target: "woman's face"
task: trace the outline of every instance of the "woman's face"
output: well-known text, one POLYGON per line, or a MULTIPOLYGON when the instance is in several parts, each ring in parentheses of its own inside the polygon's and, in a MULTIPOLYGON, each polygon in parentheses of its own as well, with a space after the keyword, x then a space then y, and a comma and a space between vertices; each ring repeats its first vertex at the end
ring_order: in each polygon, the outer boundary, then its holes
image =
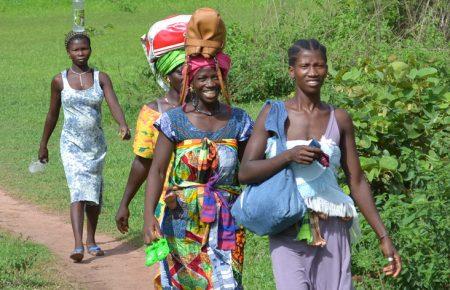
POLYGON ((206 67, 199 69, 199 70, 194 77, 192 83, 192 87, 196 96, 204 103, 208 104, 209 103, 213 103, 217 101, 220 93, 220 84, 218 76, 215 68, 206 67))
POLYGON ((169 74, 167 76, 169 80, 170 86, 172 88, 179 94, 181 89, 183 77, 182 76, 183 65, 181 65, 179 66, 169 74))
POLYGON ((70 42, 70 43, 68 47, 67 52, 73 63, 78 66, 82 66, 87 65, 87 63, 91 54, 91 49, 89 43, 86 39, 75 39, 70 42))
POLYGON ((295 65, 289 67, 290 75, 295 81, 298 88, 302 91, 307 94, 312 94, 319 93, 327 74, 327 65, 321 54, 320 50, 301 50, 298 55, 295 65))

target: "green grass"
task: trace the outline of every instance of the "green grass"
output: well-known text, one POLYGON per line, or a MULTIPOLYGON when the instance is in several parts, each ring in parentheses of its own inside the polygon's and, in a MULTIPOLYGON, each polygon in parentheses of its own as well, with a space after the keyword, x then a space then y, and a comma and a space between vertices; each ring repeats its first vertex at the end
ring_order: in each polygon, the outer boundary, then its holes
POLYGON ((36 244, 22 238, 15 237, 4 232, 0 232, 0 289, 67 289, 71 287, 58 272, 54 264, 56 259, 47 248, 41 245, 36 244))
MULTIPOLYGON (((64 49, 64 35, 70 29, 71 1, 11 1, 0 2, 0 38, 4 40, 0 45, 2 56, 0 60, 0 124, 1 145, 0 156, 0 187, 15 195, 38 204, 44 208, 68 216, 69 206, 69 194, 59 153, 59 139, 63 117, 62 113, 57 127, 48 145, 50 161, 44 174, 31 175, 27 170, 28 164, 36 158, 45 118, 48 109, 50 81, 54 75, 71 65, 64 49)), ((139 38, 148 30, 149 24, 165 16, 176 13, 191 13, 195 8, 208 5, 220 9, 225 19, 237 20, 234 10, 234 4, 253 9, 243 9, 249 16, 256 15, 259 10, 267 9, 266 5, 250 2, 232 1, 226 5, 219 1, 193 1, 189 2, 169 1, 153 1, 149 4, 138 1, 87 1, 86 13, 88 25, 97 31, 92 38, 93 54, 90 63, 111 76, 120 101, 125 110, 129 125, 134 128, 140 105, 161 95, 161 91, 149 91, 142 95, 140 90, 132 90, 130 85, 140 79, 147 66, 139 38), (128 8, 135 12, 127 12, 128 8)), ((105 181, 104 204, 98 230, 117 236, 121 235, 115 229, 114 216, 120 201, 133 157, 132 142, 121 142, 116 133, 116 125, 112 121, 108 108, 104 106, 104 129, 108 144, 108 151, 104 173, 105 181)), ((259 285, 266 285, 268 290, 274 288, 266 239, 250 236, 246 250, 244 279, 248 289, 262 289, 259 285)), ((134 243, 141 243, 143 203, 142 188, 131 205, 130 233, 122 237, 134 243)), ((255 117, 262 104, 243 105, 255 117)), ((15 260, 23 257, 18 250, 9 254, 15 260)), ((27 244, 17 244, 17 249, 38 247, 27 244)), ((26 279, 26 275, 19 274, 20 279, 26 279)), ((243 16, 244 22, 252 19, 243 16)), ((150 82, 143 80, 143 87, 150 82)), ((44 256, 37 256, 39 260, 44 256)))

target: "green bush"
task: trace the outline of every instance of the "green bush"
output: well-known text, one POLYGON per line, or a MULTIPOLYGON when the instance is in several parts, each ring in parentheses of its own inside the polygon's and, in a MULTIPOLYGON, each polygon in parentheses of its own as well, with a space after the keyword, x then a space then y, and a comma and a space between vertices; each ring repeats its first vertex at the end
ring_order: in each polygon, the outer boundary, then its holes
POLYGON ((355 286, 366 289, 448 289, 450 270, 448 238, 450 234, 449 226, 450 222, 448 205, 450 189, 448 181, 449 165, 435 170, 436 183, 431 183, 426 189, 419 189, 408 195, 404 194, 390 195, 384 194, 377 196, 376 200, 383 220, 394 238, 394 243, 398 245, 403 262, 403 269, 401 274, 397 279, 387 278, 380 271, 387 262, 380 253, 378 245, 378 240, 367 222, 362 222, 362 238, 353 248, 352 269, 358 281, 355 286))
POLYGON ((340 107, 348 109, 353 117, 356 130, 356 140, 361 156, 361 163, 372 186, 375 195, 388 192, 393 193, 407 193, 415 188, 422 188, 436 177, 433 170, 448 163, 449 153, 448 149, 450 121, 450 94, 448 90, 448 75, 443 68, 436 69, 428 64, 418 63, 415 59, 410 59, 406 62, 398 61, 391 55, 391 61, 381 65, 375 65, 368 59, 361 60, 358 66, 337 70, 330 68, 332 90, 336 92, 331 99, 331 103, 340 107))
POLYGON ((443 5, 443 1, 438 1, 429 8, 434 18, 429 16, 421 29, 427 29, 428 38, 421 33, 399 33, 400 23, 393 21, 401 15, 406 19, 405 4, 400 1, 387 1, 375 6, 366 1, 317 1, 284 1, 277 6, 269 6, 266 10, 275 16, 264 15, 252 25, 245 25, 227 22, 227 40, 226 51, 232 56, 233 64, 229 79, 230 89, 237 101, 245 102, 273 98, 283 98, 293 90, 293 85, 288 76, 287 49, 299 38, 316 38, 327 46, 329 60, 340 67, 359 66, 358 59, 369 59, 373 63, 385 63, 387 56, 395 53, 403 58, 414 57, 418 59, 434 57, 436 63, 445 64, 448 51, 446 37, 439 28, 439 15, 433 12, 443 5))

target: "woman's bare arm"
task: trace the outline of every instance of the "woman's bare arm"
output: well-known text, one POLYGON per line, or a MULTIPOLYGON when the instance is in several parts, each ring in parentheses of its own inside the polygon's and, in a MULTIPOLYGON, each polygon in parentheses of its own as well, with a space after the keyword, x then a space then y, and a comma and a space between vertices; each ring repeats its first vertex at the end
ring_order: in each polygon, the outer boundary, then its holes
POLYGON ((105 99, 114 118, 120 127, 120 132, 122 139, 127 140, 131 137, 129 129, 127 124, 121 107, 119 103, 111 81, 109 77, 106 73, 100 72, 99 77, 100 84, 104 93, 105 99))
POLYGON ((57 74, 53 79, 51 83, 51 93, 50 104, 45 123, 43 133, 41 139, 38 157, 39 161, 48 162, 49 159, 47 146, 50 138, 53 132, 58 120, 61 106, 61 92, 63 87, 61 74, 57 74))
POLYGON ((355 141, 353 122, 347 112, 340 109, 336 109, 336 116, 341 133, 341 142, 340 147, 342 151, 341 165, 345 173, 351 194, 361 212, 375 232, 381 241, 381 247, 383 252, 386 257, 393 257, 394 261, 391 263, 389 271, 385 271, 387 275, 392 275, 395 277, 401 272, 401 260, 389 237, 386 229, 382 221, 375 205, 369 184, 360 165, 360 163, 355 141))
POLYGON ((135 195, 146 179, 148 175, 150 167, 152 163, 152 159, 143 157, 136 155, 134 160, 133 160, 129 175, 127 182, 120 205, 115 218, 117 227, 120 232, 124 233, 128 231, 128 221, 130 213, 128 207, 135 195))

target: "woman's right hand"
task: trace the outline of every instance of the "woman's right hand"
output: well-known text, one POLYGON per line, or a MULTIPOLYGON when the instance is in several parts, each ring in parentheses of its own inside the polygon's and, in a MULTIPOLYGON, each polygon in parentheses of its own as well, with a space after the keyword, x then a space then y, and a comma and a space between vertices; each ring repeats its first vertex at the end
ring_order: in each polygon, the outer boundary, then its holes
POLYGON ((123 234, 125 234, 127 231, 128 233, 129 226, 128 222, 130 214, 127 206, 121 204, 116 214, 116 217, 115 217, 117 229, 123 234))
POLYGON ((303 145, 298 145, 286 151, 287 152, 289 161, 292 161, 301 164, 307 165, 311 164, 314 160, 318 160, 323 152, 322 151, 321 149, 309 146, 303 145))
POLYGON ((48 161, 48 151, 47 147, 45 147, 41 146, 39 149, 38 156, 38 160, 44 163, 47 163, 48 161))
POLYGON ((162 237, 162 233, 158 221, 154 215, 151 215, 150 220, 148 221, 146 220, 144 224, 143 235, 144 233, 144 243, 146 244, 150 244, 154 241, 162 237))

